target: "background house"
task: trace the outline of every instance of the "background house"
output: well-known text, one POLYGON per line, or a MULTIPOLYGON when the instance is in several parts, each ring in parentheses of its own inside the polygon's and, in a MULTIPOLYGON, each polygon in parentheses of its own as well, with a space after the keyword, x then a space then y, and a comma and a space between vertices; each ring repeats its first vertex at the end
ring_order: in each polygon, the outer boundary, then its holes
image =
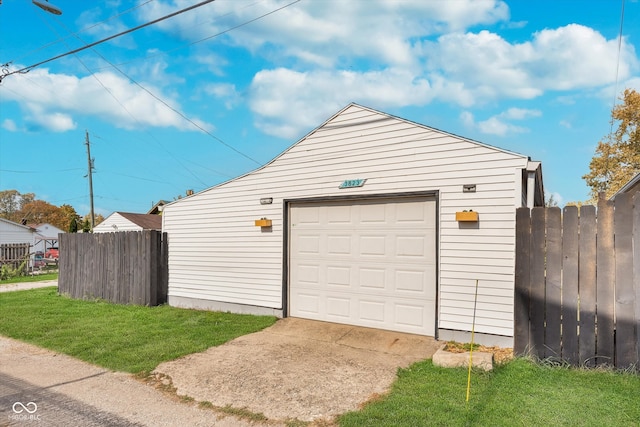
POLYGON ((150 214, 144 214, 120 212, 114 212, 98 225, 94 227, 93 232, 98 233, 125 231, 160 230, 162 229, 162 218, 160 215, 150 214))
POLYGON ((6 244, 27 243, 33 246, 35 230, 29 226, 23 225, 1 218, 0 219, 0 244, 6 244))
POLYGON ((164 200, 161 200, 156 203, 153 206, 146 214, 150 214, 161 215, 162 213, 163 208, 168 202, 164 200))
POLYGON ((20 224, 1 218, 0 219, 0 264, 9 264, 12 268, 16 268, 21 265, 24 258, 33 252, 35 230, 25 225, 20 224))
POLYGON ((479 280, 475 329, 477 342, 511 346, 513 341, 515 245, 515 208, 544 205, 541 165, 523 156, 357 105, 352 103, 266 165, 250 173, 164 206, 163 229, 169 236, 169 304, 176 306, 291 316, 462 340, 468 340, 473 322, 475 282, 479 280))
POLYGON ((44 223, 42 224, 29 224, 29 227, 35 230, 33 246, 32 251, 45 253, 49 248, 58 248, 58 235, 65 232, 64 231, 48 223, 44 223))

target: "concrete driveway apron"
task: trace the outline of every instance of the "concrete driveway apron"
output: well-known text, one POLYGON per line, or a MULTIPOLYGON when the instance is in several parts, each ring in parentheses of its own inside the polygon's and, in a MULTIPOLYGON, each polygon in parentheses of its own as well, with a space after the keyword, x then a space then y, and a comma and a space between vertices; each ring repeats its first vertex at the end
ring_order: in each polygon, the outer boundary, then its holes
POLYGON ((275 325, 260 332, 240 337, 221 346, 159 365, 155 372, 170 376, 179 395, 187 395, 198 401, 205 401, 221 407, 228 406, 262 414, 271 420, 297 419, 303 421, 330 419, 339 414, 356 409, 365 402, 387 391, 396 378, 397 369, 431 357, 441 344, 430 337, 293 318, 278 320, 275 325))

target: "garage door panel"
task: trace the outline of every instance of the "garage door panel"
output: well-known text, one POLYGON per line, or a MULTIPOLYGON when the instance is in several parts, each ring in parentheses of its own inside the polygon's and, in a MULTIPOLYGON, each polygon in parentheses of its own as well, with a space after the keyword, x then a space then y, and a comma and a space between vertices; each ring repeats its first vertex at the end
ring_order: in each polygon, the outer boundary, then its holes
POLYGON ((297 311, 302 315, 306 314, 308 315, 315 316, 319 315, 322 311, 320 308, 320 303, 322 296, 320 293, 314 293, 300 292, 296 295, 297 311))
POLYGON ((300 253, 306 254, 310 254, 319 255, 320 253, 320 237, 316 235, 299 235, 298 238, 298 249, 300 253))
POLYGON ((353 223, 352 212, 349 206, 335 206, 333 209, 326 211, 327 219, 327 224, 334 225, 348 225, 353 223))
POLYGON ((351 274, 352 275, 351 267, 341 266, 335 266, 329 265, 326 267, 327 275, 327 284, 329 288, 333 287, 348 288, 352 282, 351 274))
POLYGON ((404 292, 427 296, 427 290, 429 289, 428 282, 432 282, 433 278, 427 276, 427 272, 420 270, 404 270, 400 269, 395 271, 394 291, 400 293, 404 292))
POLYGON ((352 312, 351 307, 351 298, 345 297, 327 296, 327 313, 326 311, 327 316, 335 320, 338 318, 348 322, 352 312))
POLYGON ((435 200, 423 198, 409 201, 353 201, 339 203, 292 205, 290 213, 289 282, 289 311, 292 316, 429 335, 435 335, 436 264, 435 247, 435 200))
POLYGON ((384 290, 386 287, 388 282, 387 277, 387 273, 386 269, 382 268, 377 268, 363 267, 359 269, 359 284, 365 291, 370 290, 384 290))
POLYGON ((327 236, 327 256, 335 255, 342 256, 351 254, 352 249, 352 245, 351 243, 352 239, 352 235, 341 234, 343 235, 331 235, 327 236))
POLYGON ((388 242, 386 236, 382 235, 360 235, 358 240, 359 242, 359 255, 380 256, 384 257, 388 251, 388 242))

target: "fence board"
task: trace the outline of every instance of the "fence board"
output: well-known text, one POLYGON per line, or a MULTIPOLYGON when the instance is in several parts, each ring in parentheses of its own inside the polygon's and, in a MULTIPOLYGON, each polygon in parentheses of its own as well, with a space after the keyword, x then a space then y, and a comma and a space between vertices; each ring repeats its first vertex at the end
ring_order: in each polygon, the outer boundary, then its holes
POLYGON ((532 257, 530 265, 531 272, 530 293, 531 303, 529 311, 530 321, 530 339, 532 343, 532 355, 539 357, 544 357, 544 322, 545 268, 545 218, 546 210, 543 208, 533 208, 531 212, 531 245, 532 257))
POLYGON ((560 209, 556 207, 547 209, 546 216, 546 228, 545 287, 545 333, 544 358, 561 358, 561 285, 562 263, 562 244, 561 213, 560 209))
POLYGON ((25 273, 28 271, 29 265, 28 259, 30 255, 30 251, 31 245, 28 243, 12 243, 8 244, 4 244, 0 245, 0 265, 8 265, 15 270, 23 270, 20 272, 25 273))
POLYGON ((578 296, 579 268, 579 227, 578 208, 575 206, 568 206, 563 209, 562 224, 562 334, 562 358, 572 364, 579 364, 578 308, 579 298, 578 296))
POLYGON ((530 354, 537 357, 559 357, 572 364, 581 364, 586 366, 611 365, 625 370, 630 367, 640 370, 640 207, 635 205, 640 199, 640 192, 636 196, 618 195, 614 203, 601 199, 596 210, 594 206, 567 207, 561 212, 553 208, 518 209, 516 215, 516 268, 514 330, 514 350, 516 354, 530 354))
POLYGON ((615 363, 618 367, 631 365, 637 361, 635 354, 636 345, 634 302, 635 295, 633 284, 632 236, 633 230, 632 225, 632 193, 617 195, 615 202, 614 224, 615 228, 615 331, 615 363))
POLYGON ((516 212, 516 245, 515 284, 514 313, 514 351, 518 354, 527 354, 531 347, 530 339, 529 320, 530 294, 530 260, 529 256, 530 250, 530 235, 531 231, 530 220, 530 212, 529 208, 519 208, 516 212))
POLYGON ((597 334, 596 347, 597 365, 607 364, 612 366, 615 361, 614 356, 614 307, 615 269, 613 204, 602 197, 598 203, 597 224, 597 258, 596 263, 597 267, 596 310, 597 334))
POLYGON ((88 299, 99 298, 122 304, 156 305, 166 302, 167 287, 166 259, 167 251, 162 249, 162 245, 166 245, 166 235, 156 231, 133 232, 65 234, 61 236, 60 245, 61 255, 59 283, 60 292, 76 298, 88 299))

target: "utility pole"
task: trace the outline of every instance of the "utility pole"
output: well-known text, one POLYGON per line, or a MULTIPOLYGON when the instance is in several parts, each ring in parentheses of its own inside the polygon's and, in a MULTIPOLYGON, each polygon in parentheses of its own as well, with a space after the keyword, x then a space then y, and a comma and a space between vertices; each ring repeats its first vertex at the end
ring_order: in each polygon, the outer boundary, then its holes
POLYGON ((90 206, 91 224, 90 222, 92 232, 95 224, 94 203, 93 189, 92 180, 92 171, 94 167, 94 161, 91 157, 90 150, 90 144, 88 131, 86 131, 86 143, 87 148, 88 168, 88 174, 90 197, 90 206))

